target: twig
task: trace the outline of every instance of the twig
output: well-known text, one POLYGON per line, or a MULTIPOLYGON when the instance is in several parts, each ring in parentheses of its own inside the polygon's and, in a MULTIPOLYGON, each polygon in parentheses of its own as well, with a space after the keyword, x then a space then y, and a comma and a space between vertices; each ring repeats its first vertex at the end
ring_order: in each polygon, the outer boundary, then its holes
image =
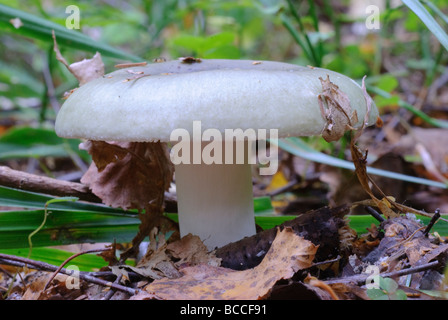
MULTIPOLYGON (((398 277, 419 272, 428 270, 436 267, 441 263, 438 261, 435 261, 418 266, 400 270, 391 272, 380 273, 379 276, 386 278, 398 277)), ((358 284, 363 284, 371 274, 360 274, 362 275, 357 275, 349 277, 329 280, 325 281, 327 284, 344 283, 354 282, 358 284)))
MULTIPOLYGON (((60 180, 28 173, 22 171, 14 170, 5 166, 0 166, 0 186, 4 186, 17 189, 33 192, 46 194, 54 196, 73 196, 85 201, 96 203, 100 203, 103 201, 92 193, 87 185, 80 183, 60 180)), ((177 212, 177 198, 170 194, 165 193, 165 198, 164 206, 168 212, 177 212)))
POLYGON ((0 166, 0 185, 12 188, 58 196, 73 196, 83 200, 97 203, 102 201, 90 191, 87 185, 79 183, 59 180, 52 178, 37 175, 11 169, 5 166, 0 166))
MULTIPOLYGON (((4 259, 0 257, 0 264, 10 265, 16 267, 33 269, 51 272, 53 272, 59 268, 56 266, 24 258, 26 261, 22 262, 22 258, 14 256, 9 256, 15 259, 4 259)), ((109 279, 109 278, 114 277, 115 279, 116 275, 111 271, 93 271, 91 272, 81 271, 80 274, 87 274, 93 277, 109 279)), ((132 271, 128 271, 129 278, 140 279, 144 277, 132 271)))
POLYGON ((434 225, 440 217, 440 209, 436 209, 434 214, 427 226, 423 233, 424 233, 425 237, 428 237, 429 232, 434 225))
POLYGON ((365 209, 368 213, 381 223, 385 221, 385 219, 374 209, 370 206, 366 206, 365 209))
POLYGON ((322 265, 332 264, 337 262, 341 260, 341 256, 338 255, 336 258, 329 260, 322 261, 314 263, 313 263, 312 267, 314 267, 322 265))
MULTIPOLYGON (((101 300, 110 300, 115 293, 117 291, 113 289, 110 289, 106 294, 104 298, 101 300)), ((116 279, 114 282, 115 283, 119 284, 123 276, 121 273, 116 279)))
POLYGON ((111 250, 113 249, 109 248, 102 248, 100 249, 96 249, 88 250, 81 252, 75 254, 66 259, 54 272, 44 287, 43 291, 44 290, 45 291, 54 278, 68 262, 81 255, 95 252, 99 252, 111 250))
MULTIPOLYGON (((28 266, 28 267, 32 266, 36 269, 46 271, 56 271, 58 267, 50 264, 29 259, 0 253, 0 262, 3 264, 7 264, 21 267, 28 266)), ((111 275, 111 272, 101 272, 91 273, 79 272, 79 278, 83 280, 103 286, 109 287, 129 294, 134 296, 138 291, 138 290, 124 286, 104 280, 96 278, 100 276, 111 275)), ((59 272, 71 276, 73 271, 62 268, 59 272)))

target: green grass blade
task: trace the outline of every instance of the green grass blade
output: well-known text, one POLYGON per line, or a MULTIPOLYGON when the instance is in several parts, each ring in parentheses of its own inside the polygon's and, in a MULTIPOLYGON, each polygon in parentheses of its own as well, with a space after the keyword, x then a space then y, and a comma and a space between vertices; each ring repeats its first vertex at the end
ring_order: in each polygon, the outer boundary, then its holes
MULTIPOLYGON (((364 234, 368 232, 367 228, 370 228, 372 224, 379 226, 379 222, 373 217, 369 215, 347 215, 348 225, 353 229, 359 234, 364 234)), ((256 223, 265 230, 273 228, 285 222, 293 219, 298 216, 286 215, 282 215, 280 216, 262 216, 256 217, 256 223)), ((442 236, 448 236, 448 223, 444 221, 440 220, 431 230, 431 232, 438 232, 442 236)), ((418 216, 417 218, 423 225, 427 225, 430 221, 430 217, 418 216)), ((442 218, 448 218, 445 214, 442 218)))
MULTIPOLYGON (((447 129, 448 129, 448 121, 436 119, 429 116, 420 110, 416 109, 415 107, 408 103, 400 99, 398 101, 398 105, 403 108, 407 110, 415 115, 419 117, 424 121, 436 127, 447 129)), ((373 86, 368 86, 367 89, 375 94, 387 99, 394 97, 393 95, 377 87, 373 86)))
MULTIPOLYGON (((317 55, 316 51, 313 45, 310 40, 301 18, 300 15, 295 8, 294 4, 291 0, 287 0, 287 2, 289 10, 296 21, 298 25, 300 33, 303 34, 305 41, 306 44, 303 44, 303 46, 307 45, 306 46, 312 60, 311 60, 314 66, 319 67, 321 66, 321 57, 317 55)), ((312 16, 315 16, 314 6, 312 5, 311 4, 310 8, 312 16)), ((315 19, 312 20, 315 22, 315 29, 318 33, 318 28, 316 22, 318 21, 315 19)), ((288 29, 296 40, 296 36, 291 33, 291 30, 288 29)))
POLYGON ((438 23, 431 15, 421 2, 417 0, 403 0, 403 3, 411 10, 416 14, 432 33, 440 42, 444 46, 447 51, 448 49, 448 35, 444 30, 438 23))
MULTIPOLYGON (((33 247, 51 246, 65 244, 92 242, 130 242, 137 233, 140 222, 137 212, 127 212, 102 205, 80 202, 67 202, 65 197, 58 198, 31 192, 0 186, 0 206, 24 208, 29 210, 20 210, 0 212, 0 248, 24 248, 29 246, 28 237, 32 234, 33 247), (48 215, 45 219, 45 208, 47 204, 48 215), (41 224, 44 219, 46 224, 41 224), (34 231, 39 228, 39 232, 34 231)), ((254 198, 254 207, 256 214, 273 214, 273 209, 269 197, 254 198)), ((169 218, 177 221, 177 214, 167 214, 169 218)))
POLYGON ((285 14, 281 13, 280 16, 281 21, 283 25, 287 30, 293 38, 297 44, 301 47, 305 55, 310 62, 313 63, 315 62, 313 55, 300 34, 295 28, 292 24, 288 17, 285 14))
MULTIPOLYGON (((32 253, 29 259, 37 261, 43 262, 57 266, 61 265, 64 261, 74 254, 71 252, 54 248, 34 248, 32 253)), ((68 265, 74 265, 78 267, 80 271, 84 271, 89 272, 96 271, 108 264, 103 259, 95 254, 84 254, 77 257, 70 261, 68 265)), ((5 254, 27 258, 28 248, 20 248, 16 249, 0 249, 0 253, 5 254)))
MULTIPOLYGON (((50 204, 46 222, 39 231, 33 235, 33 254, 37 248, 67 244, 105 242, 130 243, 138 231, 140 221, 136 214, 117 214, 100 211, 54 210, 50 204)), ((0 211, 0 252, 6 253, 3 249, 29 248, 28 236, 41 225, 46 211, 42 209, 38 210, 0 211)), ((255 215, 256 223, 265 230, 272 228, 288 220, 295 218, 295 216, 279 216, 255 215)), ((359 233, 365 233, 367 228, 373 223, 378 223, 371 216, 349 216, 350 225, 359 233)), ((448 224, 442 221, 436 224, 434 231, 438 231, 443 236, 448 235, 448 224)), ((166 214, 170 218, 177 222, 177 214, 166 214)), ((260 203, 256 207, 267 208, 266 204, 260 203)), ((422 216, 421 220, 427 223, 430 219, 422 216)), ((61 204, 72 205, 77 203, 67 203, 61 202, 61 204)))
MULTIPOLYGON (((54 197, 32 192, 26 191, 0 186, 0 206, 33 209, 43 209, 48 201, 56 198, 54 197)), ((98 212, 110 214, 120 215, 122 216, 132 214, 123 211, 123 210, 111 208, 100 204, 95 204, 80 202, 62 202, 58 203, 52 203, 48 208, 61 211, 67 211, 98 212)))
POLYGON ((448 24, 448 16, 444 13, 434 4, 430 1, 426 0, 422 0, 421 3, 426 5, 444 21, 444 23, 448 24))
POLYGON ((90 156, 84 151, 79 149, 80 140, 72 139, 64 139, 57 136, 53 129, 25 127, 18 126, 10 129, 0 137, 0 160, 10 159, 48 157, 46 156, 57 157, 68 157, 73 153, 80 157, 86 161, 90 160, 90 156))
MULTIPOLYGON (((355 230, 359 234, 363 234, 368 232, 366 228, 370 228, 372 224, 379 225, 379 223, 376 219, 369 215, 348 215, 347 218, 349 222, 350 227, 355 230)), ((448 236, 448 223, 442 220, 441 220, 434 225, 430 232, 438 232, 442 236, 448 236)), ((424 225, 428 225, 431 218, 422 216, 415 217, 424 225)), ((445 219, 448 217, 445 215, 441 217, 445 219)))
MULTIPOLYGON (((278 139, 277 146, 290 153, 308 160, 320 163, 351 170, 353 171, 355 168, 352 162, 330 156, 313 149, 310 147, 299 138, 295 138, 278 139)), ((448 186, 444 183, 397 173, 385 170, 369 167, 367 167, 367 173, 403 181, 446 189, 448 188, 448 186)), ((271 143, 275 143, 274 141, 270 141, 271 143)))
POLYGON ((29 236, 40 226, 39 232, 33 234, 32 238, 33 252, 36 247, 52 246, 81 243, 110 242, 126 243, 131 241, 137 233, 140 222, 137 216, 127 215, 115 215, 102 212, 88 211, 70 211, 48 210, 48 215, 45 224, 42 225, 45 215, 45 210, 22 210, 18 211, 6 211, 0 212, 0 249, 23 248, 29 248, 29 236))
POLYGON ((51 43, 53 42, 52 35, 54 29, 58 45, 72 48, 78 50, 88 51, 93 53, 97 51, 106 56, 114 58, 137 62, 144 60, 132 54, 119 50, 108 45, 94 40, 83 34, 56 23, 10 7, 0 4, 0 29, 34 39, 39 39, 51 43), (20 28, 15 28, 9 20, 19 18, 23 24, 20 28))

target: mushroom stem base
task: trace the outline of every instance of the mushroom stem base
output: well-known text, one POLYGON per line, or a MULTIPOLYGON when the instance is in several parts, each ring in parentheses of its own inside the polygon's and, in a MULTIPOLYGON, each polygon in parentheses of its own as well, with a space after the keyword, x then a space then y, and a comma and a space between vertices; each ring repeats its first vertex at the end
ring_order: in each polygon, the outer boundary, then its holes
POLYGON ((180 164, 175 166, 176 187, 178 202, 180 235, 184 236, 190 233, 199 236, 206 246, 211 250, 252 235, 256 233, 254 216, 251 168, 250 164, 180 164))

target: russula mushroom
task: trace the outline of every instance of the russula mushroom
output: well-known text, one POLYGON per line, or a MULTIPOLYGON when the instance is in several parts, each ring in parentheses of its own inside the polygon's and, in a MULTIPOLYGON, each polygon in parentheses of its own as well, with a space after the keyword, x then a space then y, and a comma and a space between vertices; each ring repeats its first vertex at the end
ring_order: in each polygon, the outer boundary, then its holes
MULTIPOLYGON (((155 63, 118 70, 85 84, 73 92, 66 101, 57 116, 55 128, 57 135, 68 138, 84 138, 89 140, 146 142, 157 141, 179 143, 179 136, 173 139, 172 134, 178 128, 189 134, 193 146, 209 128, 222 133, 224 142, 226 129, 259 130, 277 129, 278 137, 321 135, 324 130, 328 136, 334 128, 341 132, 340 111, 331 109, 330 102, 325 100, 323 85, 327 79, 349 98, 352 111, 356 111, 357 119, 349 124, 354 128, 359 128, 364 120, 367 107, 366 99, 360 86, 350 78, 330 70, 298 66, 285 63, 264 61, 179 59, 174 61, 155 63), (200 121, 201 133, 195 135, 193 123, 200 121)), ((210 249, 224 245, 255 233, 251 173, 251 167, 246 156, 245 164, 209 164, 205 163, 175 164, 175 176, 181 236, 191 233, 199 236, 210 249)), ((377 108, 373 104, 366 125, 374 124, 378 116, 377 108)), ((192 147, 190 157, 203 151, 208 145, 203 141, 199 148, 192 147)), ((347 119, 352 115, 343 115, 347 119)), ((343 127, 342 133, 348 128, 343 127)))

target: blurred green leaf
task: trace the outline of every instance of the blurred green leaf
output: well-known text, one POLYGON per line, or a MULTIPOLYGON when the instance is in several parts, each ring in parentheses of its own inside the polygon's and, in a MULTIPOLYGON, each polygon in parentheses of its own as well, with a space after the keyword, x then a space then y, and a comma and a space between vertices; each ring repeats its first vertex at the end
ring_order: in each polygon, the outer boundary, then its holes
POLYGON ((67 47, 78 50, 82 50, 90 52, 99 52, 103 55, 110 57, 132 61, 142 61, 141 58, 112 47, 106 44, 98 42, 83 34, 56 23, 33 15, 23 11, 19 10, 0 4, 0 29, 8 32, 35 39, 39 39, 51 43, 53 42, 52 33, 54 29, 58 45, 67 47), (23 25, 16 29, 10 21, 10 20, 20 18, 23 25))
POLYGON ((178 50, 180 55, 188 54, 197 57, 207 59, 219 58, 222 59, 236 59, 240 57, 240 52, 234 43, 235 43, 235 34, 230 32, 224 32, 206 36, 194 36, 186 34, 175 37, 171 42, 174 47, 178 50))
POLYGON ((54 157, 69 157, 72 152, 76 153, 87 161, 90 159, 88 155, 85 151, 79 150, 78 146, 81 141, 74 139, 64 139, 57 136, 53 129, 22 127, 13 127, 0 137, 0 159, 25 158, 34 158, 51 156, 54 157))
POLYGON ((5 62, 0 61, 0 82, 8 85, 8 89, 0 91, 0 95, 3 95, 11 98, 22 97, 39 96, 42 94, 44 86, 40 81, 28 73, 26 69, 4 63, 5 62))
POLYGON ((398 85, 399 84, 397 79, 395 76, 388 74, 384 74, 379 77, 376 83, 376 86, 382 90, 389 92, 390 92, 396 89, 398 85))
POLYGON ((380 276, 379 279, 379 288, 369 288, 366 292, 370 299, 375 300, 406 300, 407 296, 405 292, 399 288, 398 284, 393 279, 389 278, 384 278, 380 276))
POLYGON ((403 0, 403 3, 411 9, 420 19, 440 42, 444 46, 447 51, 448 49, 448 35, 435 19, 431 15, 421 2, 417 0, 403 0))
POLYGON ((389 300, 389 298, 387 294, 382 290, 378 288, 370 288, 372 289, 368 289, 366 292, 369 298, 373 300, 389 300))

